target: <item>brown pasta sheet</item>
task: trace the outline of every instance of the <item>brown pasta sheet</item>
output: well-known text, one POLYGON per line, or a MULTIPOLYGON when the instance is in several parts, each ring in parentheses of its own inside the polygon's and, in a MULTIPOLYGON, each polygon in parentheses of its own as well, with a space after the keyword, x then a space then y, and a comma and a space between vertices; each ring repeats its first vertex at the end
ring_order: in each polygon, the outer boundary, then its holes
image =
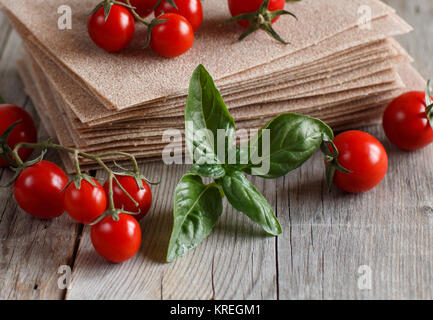
MULTIPOLYGON (((283 46, 260 31, 240 42, 235 41, 242 30, 238 25, 221 24, 229 15, 226 1, 204 1, 205 18, 203 25, 197 33, 194 46, 188 53, 174 59, 161 58, 151 51, 140 49, 146 32, 139 26, 134 41, 123 52, 115 54, 104 52, 94 45, 87 34, 86 21, 88 13, 96 3, 92 0, 65 0, 61 3, 72 8, 73 30, 58 30, 57 23, 59 1, 0 0, 2 6, 12 24, 23 40, 24 55, 18 66, 26 88, 47 131, 58 143, 93 153, 120 151, 134 154, 140 162, 157 161, 167 149, 168 140, 163 138, 167 130, 174 129, 184 134, 184 112, 190 76, 198 64, 203 64, 211 74, 236 122, 237 129, 258 129, 280 113, 295 112, 321 118, 336 130, 377 123, 385 106, 398 95, 407 90, 423 90, 424 80, 410 65, 412 59, 393 37, 411 31, 411 27, 394 13, 393 9, 377 0, 307 0, 287 4, 287 8, 298 16, 298 21, 283 16, 274 26, 278 32, 290 40, 290 45, 283 46), (372 14, 369 29, 359 26, 358 8, 362 5, 370 6, 372 14)), ((70 155, 62 154, 62 160, 68 173, 74 169, 70 155)), ((184 152, 184 136, 171 145, 184 152)), ((82 158, 83 169, 95 168, 93 162, 82 158)), ((123 163, 126 159, 114 157, 106 161, 123 163)))

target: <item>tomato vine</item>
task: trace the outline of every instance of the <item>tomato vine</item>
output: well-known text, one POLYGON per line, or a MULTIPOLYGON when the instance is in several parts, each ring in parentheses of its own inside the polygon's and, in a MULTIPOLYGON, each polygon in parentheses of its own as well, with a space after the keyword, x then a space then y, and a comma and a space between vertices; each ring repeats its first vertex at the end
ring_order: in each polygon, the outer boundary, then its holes
POLYGON ((127 211, 122 208, 117 208, 115 205, 113 190, 114 184, 118 187, 135 206, 138 207, 138 203, 128 192, 119 181, 118 176, 128 176, 134 178, 140 189, 144 189, 143 180, 151 184, 156 184, 150 181, 140 173, 138 164, 134 155, 123 152, 109 152, 95 155, 72 148, 53 143, 51 140, 35 143, 20 142, 12 149, 7 142, 10 134, 19 122, 16 122, 7 129, 0 137, 0 156, 9 163, 11 168, 15 173, 14 177, 9 185, 14 182, 25 168, 30 167, 42 160, 47 150, 51 149, 66 152, 74 155, 75 174, 65 187, 64 190, 73 182, 76 188, 80 190, 82 179, 94 186, 96 186, 92 177, 82 172, 80 165, 79 158, 83 158, 92 160, 98 164, 108 175, 107 184, 108 182, 108 199, 109 207, 104 213, 91 223, 92 225, 97 223, 107 216, 111 216, 116 222, 119 218, 119 214, 124 213, 134 215, 140 214, 140 209, 137 212, 127 211), (116 167, 123 170, 118 172, 113 171, 104 163, 103 159, 111 158, 120 157, 128 158, 132 165, 132 170, 125 169, 115 162, 116 167), (19 152, 21 148, 32 149, 42 149, 40 156, 33 160, 24 162, 19 156, 19 152))

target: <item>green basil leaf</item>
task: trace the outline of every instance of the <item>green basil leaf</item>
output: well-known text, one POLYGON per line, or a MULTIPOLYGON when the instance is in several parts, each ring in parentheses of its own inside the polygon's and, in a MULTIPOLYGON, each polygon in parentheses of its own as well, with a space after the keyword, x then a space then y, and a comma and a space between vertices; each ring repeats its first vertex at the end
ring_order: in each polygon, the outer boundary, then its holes
POLYGON ((248 174, 254 174, 253 170, 261 167, 263 164, 255 164, 251 159, 252 154, 260 154, 262 150, 263 144, 262 138, 264 129, 269 129, 270 139, 269 154, 264 156, 261 161, 267 162, 269 169, 267 172, 255 174, 264 178, 272 179, 280 177, 297 168, 310 158, 319 148, 325 136, 332 140, 334 136, 331 128, 319 119, 297 114, 290 113, 278 115, 259 131, 257 135, 250 140, 249 145, 249 164, 241 169, 248 174))
MULTIPOLYGON (((194 163, 198 160, 194 156, 195 153, 200 158, 206 154, 213 153, 214 163, 218 163, 217 153, 218 141, 218 129, 223 129, 223 135, 225 142, 225 148, 226 154, 229 147, 232 146, 235 138, 235 123, 224 102, 210 75, 201 64, 196 69, 191 77, 185 112, 185 133, 186 143, 192 159, 194 163), (202 129, 205 133, 203 139, 199 139, 196 133, 202 129)), ((219 164, 226 159, 220 159, 219 164)))
POLYGON ((221 178, 225 175, 225 170, 223 166, 218 164, 205 164, 199 165, 195 164, 190 168, 189 173, 195 174, 204 177, 216 179, 221 178))
POLYGON ((221 179, 216 181, 221 185, 226 196, 231 205, 236 209, 244 213, 252 220, 258 224, 268 233, 274 235, 282 234, 282 229, 278 220, 276 217, 272 208, 264 197, 246 177, 241 171, 233 171, 228 173, 221 179))
POLYGON ((185 174, 179 182, 174 192, 174 223, 167 255, 167 261, 172 262, 178 257, 182 256, 188 251, 194 248, 207 238, 222 213, 222 197, 219 187, 215 184, 204 185, 200 176, 189 174, 185 174))

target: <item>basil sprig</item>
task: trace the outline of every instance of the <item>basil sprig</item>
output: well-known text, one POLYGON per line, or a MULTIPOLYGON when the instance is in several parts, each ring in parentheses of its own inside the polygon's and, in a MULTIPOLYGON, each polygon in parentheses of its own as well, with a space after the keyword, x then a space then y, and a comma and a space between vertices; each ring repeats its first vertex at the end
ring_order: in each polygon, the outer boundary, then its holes
POLYGON ((185 113, 185 136, 188 149, 194 164, 187 174, 181 179, 174 192, 174 223, 168 250, 167 261, 171 262, 197 246, 209 235, 222 213, 222 199, 225 195, 228 201, 234 208, 243 213, 270 235, 276 236, 282 233, 282 229, 272 207, 265 198, 245 176, 253 174, 269 179, 278 178, 299 167, 319 149, 335 137, 330 127, 318 119, 291 113, 279 115, 262 128, 249 142, 247 147, 236 147, 234 143, 235 139, 235 123, 210 75, 203 66, 199 64, 191 78, 185 113), (269 152, 262 156, 259 164, 250 156, 261 152, 263 145, 263 135, 266 131, 270 136, 269 152), (227 161, 229 152, 235 153, 237 158, 234 164, 227 161), (213 183, 205 185, 200 177, 213 178, 213 183), (222 137, 225 142, 222 152, 217 146, 222 137), (260 172, 263 163, 269 164, 267 172, 260 172), (243 155, 246 163, 240 161, 243 155), (220 135, 220 140, 216 138, 220 135))

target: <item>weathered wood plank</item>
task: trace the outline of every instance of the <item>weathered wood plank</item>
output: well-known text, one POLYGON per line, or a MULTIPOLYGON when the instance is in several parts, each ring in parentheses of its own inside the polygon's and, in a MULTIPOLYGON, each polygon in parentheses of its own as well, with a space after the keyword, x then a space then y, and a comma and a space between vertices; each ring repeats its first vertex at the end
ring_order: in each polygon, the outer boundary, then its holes
POLYGON ((323 164, 321 155, 317 155, 310 164, 291 174, 281 181, 281 199, 278 204, 281 219, 286 231, 284 235, 278 239, 279 283, 281 298, 300 299, 332 299, 393 298, 398 299, 411 298, 425 298, 430 299, 433 295, 431 284, 433 280, 433 255, 431 219, 431 211, 425 208, 433 204, 430 199, 432 188, 432 178, 422 172, 429 172, 431 167, 431 147, 416 153, 407 153, 398 150, 387 142, 380 127, 365 129, 383 141, 389 155, 389 171, 384 181, 372 191, 361 195, 349 195, 337 190, 328 193, 323 178, 323 164), (372 290, 360 290, 358 286, 358 270, 363 264, 371 268, 372 290), (283 210, 290 205, 290 211, 283 210))
MULTIPOLYGON (((42 221, 33 218, 18 208, 13 196, 12 188, 0 189, 0 299, 62 299, 66 291, 59 289, 57 284, 58 276, 57 271, 60 266, 71 264, 78 226, 65 216, 49 221, 42 221)), ((15 66, 15 60, 19 57, 20 45, 20 39, 14 31, 6 42, 6 46, 1 50, 0 71, 0 88, 6 101, 25 107, 32 115, 39 126, 39 121, 30 100, 26 96, 15 66)), ((3 169, 0 173, 0 184, 6 184, 12 177, 12 172, 3 169)), ((52 152, 46 155, 46 159, 59 163, 58 155, 52 152)), ((39 135, 41 139, 49 138, 43 128, 39 127, 39 135)), ((0 35, 0 44, 2 40, 4 20, 0 19, 1 30, 0 35)))

